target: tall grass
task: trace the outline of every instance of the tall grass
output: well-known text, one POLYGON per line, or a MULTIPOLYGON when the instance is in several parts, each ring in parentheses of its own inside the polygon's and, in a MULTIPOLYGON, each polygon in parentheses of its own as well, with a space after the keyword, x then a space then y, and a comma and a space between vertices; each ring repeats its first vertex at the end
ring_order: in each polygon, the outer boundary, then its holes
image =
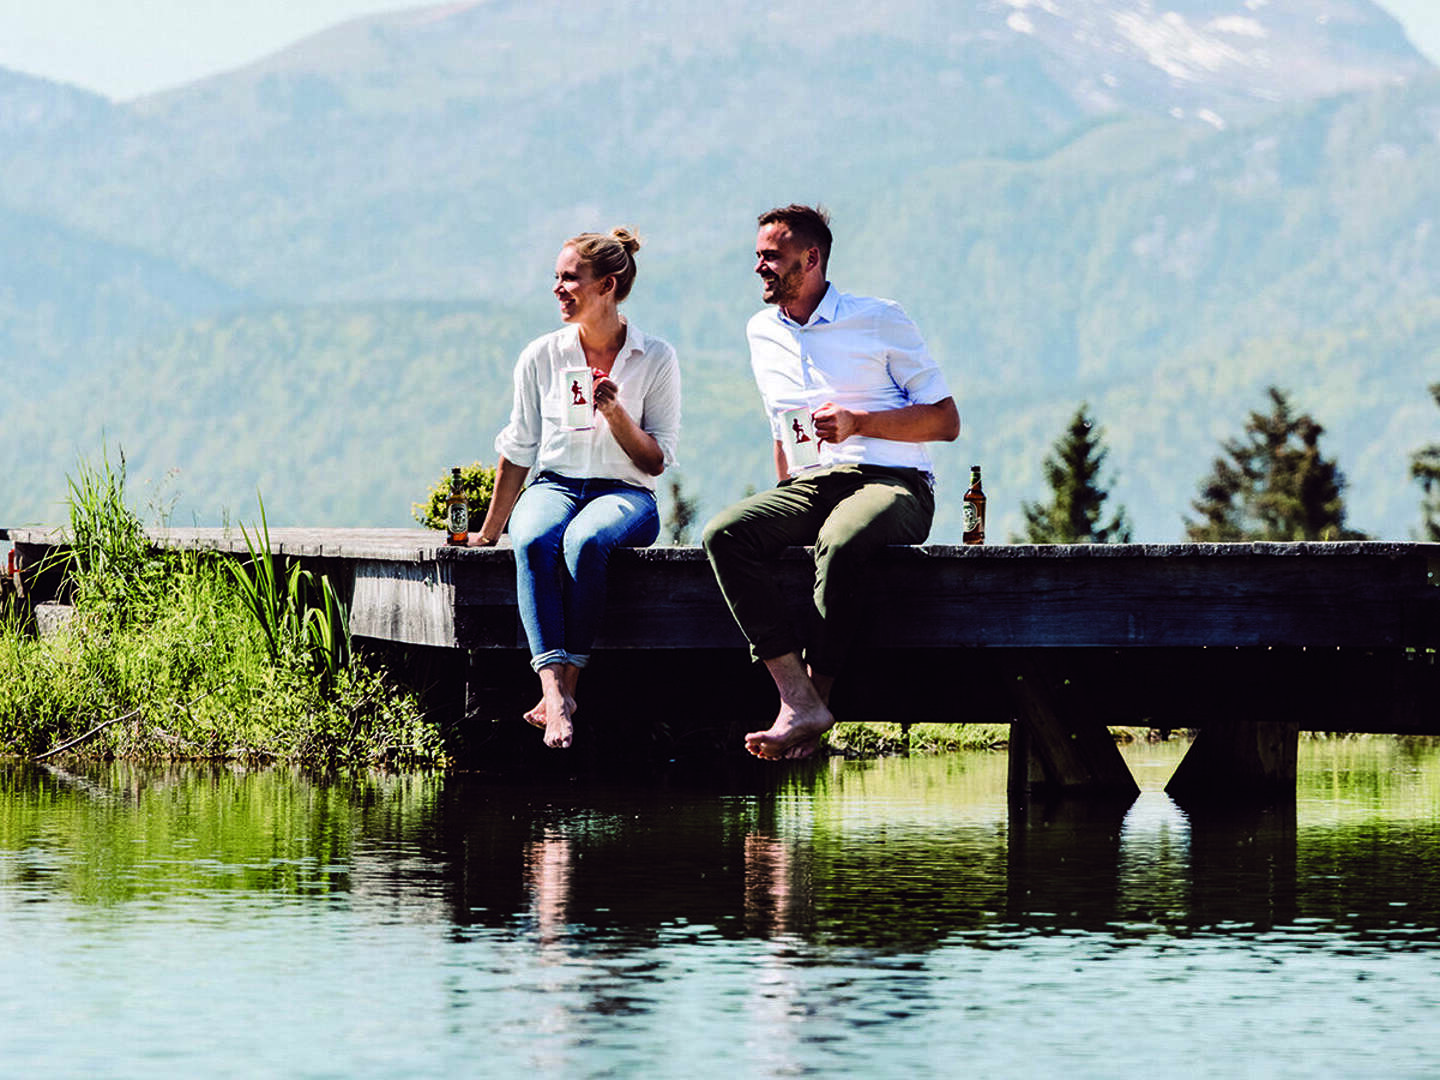
POLYGON ((120 620, 149 611, 162 600, 169 559, 149 546, 141 520, 125 505, 126 462, 122 450, 117 467, 112 467, 107 448, 96 466, 82 458, 73 476, 67 476, 70 547, 65 554, 67 578, 74 588, 77 604, 120 620))
POLYGON ((302 653, 327 687, 333 685, 339 674, 352 660, 352 646, 347 613, 327 575, 314 575, 294 559, 286 560, 279 571, 272 553, 263 499, 259 500, 260 524, 254 536, 241 525, 241 531, 250 555, 248 564, 224 563, 263 635, 271 658, 278 663, 302 653))
MULTIPOLYGON (((333 590, 297 574, 295 597, 302 632, 294 647, 274 648, 226 556, 158 551, 146 542, 144 528, 124 500, 124 461, 114 470, 106 457, 97 467, 82 462, 70 482, 72 543, 65 571, 76 615, 57 635, 37 640, 14 620, 0 625, 0 754, 36 756, 102 728, 68 754, 133 759, 236 759, 316 765, 437 764, 444 758, 439 734, 425 718, 417 700, 350 651, 345 623, 333 590), (323 643, 328 660, 317 663, 316 651, 323 643)), ((292 603, 287 569, 285 605, 292 603)))

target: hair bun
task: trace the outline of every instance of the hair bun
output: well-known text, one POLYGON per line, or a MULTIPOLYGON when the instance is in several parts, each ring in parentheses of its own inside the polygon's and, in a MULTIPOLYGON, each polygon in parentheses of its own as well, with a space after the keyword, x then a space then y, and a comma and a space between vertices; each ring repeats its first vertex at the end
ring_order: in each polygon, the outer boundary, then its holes
POLYGON ((642 241, 638 234, 628 227, 616 227, 611 230, 610 236, 624 247, 626 251, 633 255, 642 245, 642 241))

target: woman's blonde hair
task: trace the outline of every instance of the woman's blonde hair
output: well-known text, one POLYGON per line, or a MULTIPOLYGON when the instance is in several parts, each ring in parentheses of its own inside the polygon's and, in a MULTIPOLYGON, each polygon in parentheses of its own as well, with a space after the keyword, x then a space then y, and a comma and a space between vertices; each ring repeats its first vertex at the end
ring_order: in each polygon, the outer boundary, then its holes
POLYGON ((641 246, 642 240, 631 228, 616 227, 607 234, 593 233, 582 233, 570 239, 565 246, 572 248, 597 277, 613 276, 616 282, 615 297, 617 303, 625 300, 628 296, 637 272, 634 254, 641 246))

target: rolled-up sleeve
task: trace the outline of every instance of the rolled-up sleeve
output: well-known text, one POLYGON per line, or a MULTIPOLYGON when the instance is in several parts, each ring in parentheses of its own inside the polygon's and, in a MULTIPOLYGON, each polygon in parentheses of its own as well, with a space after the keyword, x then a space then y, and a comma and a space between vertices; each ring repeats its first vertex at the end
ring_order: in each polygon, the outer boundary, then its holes
POLYGON ((932 357, 918 329, 899 304, 887 302, 885 334, 887 366, 892 380, 913 404, 936 404, 953 395, 941 370, 932 357))
POLYGON ((681 376, 677 357, 673 348, 666 344, 664 357, 655 369, 653 381, 646 394, 640 426, 655 439, 662 451, 664 464, 667 469, 676 461, 681 424, 681 376))
POLYGON ((511 415, 508 423, 496 436, 494 449, 512 463, 529 468, 534 465, 541 439, 541 394, 537 375, 536 352, 528 347, 516 363, 513 380, 514 389, 511 415))

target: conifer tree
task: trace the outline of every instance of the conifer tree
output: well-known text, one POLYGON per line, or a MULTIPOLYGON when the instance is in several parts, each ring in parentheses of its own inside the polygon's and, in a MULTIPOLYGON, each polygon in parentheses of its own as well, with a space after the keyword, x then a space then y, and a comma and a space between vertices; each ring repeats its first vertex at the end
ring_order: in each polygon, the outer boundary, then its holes
POLYGON ((1107 524, 1100 525, 1103 506, 1109 495, 1099 484, 1099 476, 1108 453, 1088 411, 1088 404, 1081 404, 1064 435, 1056 442, 1053 453, 1044 462, 1045 477, 1052 491, 1049 503, 1021 503, 1026 526, 1022 542, 1041 544, 1074 543, 1129 543, 1132 529, 1121 507, 1107 524))
POLYGON ((1323 457, 1318 444, 1324 428, 1307 414, 1293 415, 1286 393, 1273 386, 1268 389, 1271 413, 1251 412, 1244 437, 1227 440, 1222 446, 1226 456, 1215 459, 1211 474, 1200 484, 1200 496, 1190 504, 1200 516, 1200 521, 1185 520, 1187 538, 1197 541, 1279 541, 1365 539, 1365 534, 1346 529, 1343 497, 1344 479, 1336 463, 1323 457))
MULTIPOLYGON (((1440 444, 1432 444, 1411 455, 1411 475, 1422 487, 1422 539, 1440 543, 1440 444)), ((1438 406, 1440 404, 1440 381, 1428 387, 1438 406)))

